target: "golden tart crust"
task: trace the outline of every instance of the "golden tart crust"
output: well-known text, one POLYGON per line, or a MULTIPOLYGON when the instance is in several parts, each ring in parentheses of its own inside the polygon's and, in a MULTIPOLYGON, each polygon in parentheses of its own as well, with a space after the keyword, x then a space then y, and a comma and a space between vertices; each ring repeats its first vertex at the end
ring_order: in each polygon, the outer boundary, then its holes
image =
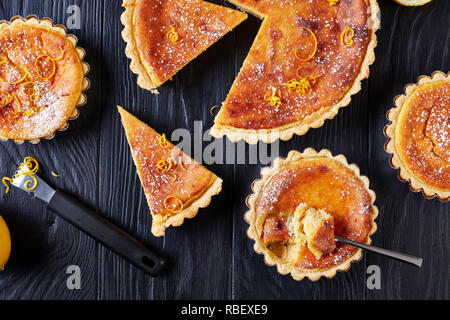
POLYGON ((385 147, 386 151, 391 154, 391 167, 399 169, 399 178, 404 181, 409 181, 411 190, 415 192, 422 191, 426 198, 432 198, 436 196, 442 201, 449 201, 450 197, 450 73, 435 72, 431 77, 423 76, 419 78, 417 84, 410 84, 405 87, 405 94, 395 97, 395 107, 389 111, 388 118, 391 122, 385 129, 385 134, 389 139, 385 147))
POLYGON ((83 61, 86 52, 77 46, 77 38, 73 35, 67 34, 64 26, 59 25, 55 26, 49 18, 38 20, 36 16, 21 17, 17 16, 8 21, 0 21, 0 55, 3 62, 0 66, 0 90, 2 90, 2 103, 0 109, 0 140, 6 141, 10 139, 19 144, 28 141, 32 143, 38 143, 41 138, 51 139, 57 131, 62 131, 68 129, 68 121, 77 118, 79 114, 78 107, 86 104, 86 97, 84 92, 89 86, 89 80, 85 77, 89 70, 89 65, 83 61), (46 80, 47 74, 52 74, 52 66, 48 57, 54 58, 55 67, 53 76, 46 80), (39 55, 48 55, 36 61, 39 55), (33 102, 30 98, 38 91, 33 102), (25 73, 25 77, 20 81, 25 73))
POLYGON ((222 180, 203 166, 186 155, 167 140, 161 145, 162 136, 119 106, 119 111, 133 157, 148 203, 153 218, 152 233, 156 236, 164 236, 166 228, 170 226, 179 226, 183 223, 185 218, 192 218, 197 215, 199 208, 207 207, 211 201, 211 197, 221 192, 222 180), (175 210, 167 210, 173 205, 177 206, 180 200, 184 204, 175 210), (160 161, 166 162, 159 166, 160 161))
POLYGON ((369 189, 369 181, 367 177, 361 175, 358 167, 353 164, 349 164, 343 155, 334 156, 327 150, 316 151, 308 147, 303 153, 291 150, 286 159, 280 158, 276 159, 272 167, 266 167, 261 170, 261 179, 255 181, 252 185, 253 194, 248 197, 246 202, 250 209, 244 216, 250 226, 247 232, 249 238, 255 241, 254 248, 256 252, 264 255, 265 261, 270 266, 275 265, 280 274, 290 274, 296 280, 301 280, 306 277, 316 282, 321 276, 330 278, 335 276, 336 272, 348 270, 352 262, 359 261, 362 255, 361 250, 341 243, 336 243, 336 250, 317 259, 304 243, 296 247, 294 243, 281 250, 279 246, 268 246, 264 238, 263 230, 266 220, 276 228, 270 228, 270 241, 284 241, 290 237, 286 227, 286 221, 295 216, 296 208, 303 204, 315 209, 325 211, 333 216, 335 234, 349 239, 367 244, 371 243, 370 236, 376 231, 377 227, 374 221, 378 214, 378 208, 374 205, 375 193, 369 189), (279 223, 272 221, 275 214, 282 218, 279 223), (296 250, 293 256, 290 250, 296 250), (284 257, 285 253, 289 256, 284 257))
POLYGON ((130 66, 131 70, 138 75, 138 85, 157 94, 155 89, 168 80, 193 59, 247 18, 247 14, 200 0, 123 0, 125 11, 120 18, 124 27, 122 35, 127 44, 126 49, 126 55, 132 60, 130 66), (177 40, 171 42, 168 36, 171 31, 176 33, 177 40))
POLYGON ((288 140, 295 134, 303 135, 311 128, 321 127, 325 120, 333 118, 340 108, 349 105, 352 96, 360 91, 362 80, 369 76, 369 67, 375 60, 374 49, 377 43, 375 33, 380 23, 377 16, 379 9, 376 0, 343 0, 332 6, 328 0, 305 1, 301 0, 288 1, 284 0, 229 0, 245 10, 264 19, 259 32, 242 68, 218 114, 211 132, 217 138, 226 135, 232 141, 243 139, 249 143, 255 144, 259 140, 270 143, 277 139, 288 140), (298 92, 286 85, 293 79, 300 82, 301 78, 309 79, 305 92, 298 92), (345 29, 353 27, 354 35, 352 45, 346 47, 341 44, 341 36, 345 29), (268 95, 273 95, 273 89, 280 100, 279 106, 270 103, 268 95), (309 54, 314 52, 314 40, 312 33, 317 40, 317 50, 311 59, 302 61, 296 57, 306 60, 309 54))

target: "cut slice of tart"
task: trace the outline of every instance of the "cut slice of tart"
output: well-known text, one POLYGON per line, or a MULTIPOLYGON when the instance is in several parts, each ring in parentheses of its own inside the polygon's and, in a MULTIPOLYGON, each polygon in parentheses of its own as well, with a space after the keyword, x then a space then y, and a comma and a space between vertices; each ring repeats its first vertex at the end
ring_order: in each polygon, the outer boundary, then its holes
POLYGON ((260 140, 270 143, 277 139, 288 140, 295 134, 303 135, 311 128, 321 127, 325 120, 333 118, 341 107, 347 106, 351 100, 351 96, 359 92, 361 88, 360 82, 369 75, 369 68, 375 59, 376 33, 380 23, 377 16, 379 9, 376 0, 342 0, 338 1, 320 0, 311 1, 299 0, 229 0, 239 7, 263 19, 262 25, 242 68, 216 118, 210 134, 218 138, 225 135, 232 141, 244 140, 253 144, 260 140))
POLYGON ((164 236, 166 227, 173 226, 179 226, 183 223, 185 218, 193 218, 197 213, 199 209, 208 206, 212 196, 217 195, 221 190, 222 180, 204 167, 186 155, 167 140, 165 134, 161 135, 122 108, 118 107, 140 180, 143 187, 153 219, 152 232, 155 236, 164 236))
POLYGON ((434 72, 432 77, 424 76, 419 78, 417 84, 410 84, 405 89, 405 94, 398 96, 394 102, 396 107, 389 111, 388 118, 391 122, 385 129, 385 134, 389 139, 385 147, 386 151, 391 154, 391 166, 399 169, 398 175, 401 180, 410 182, 410 189, 416 192, 422 191, 426 198, 432 198, 436 196, 442 201, 449 201, 450 197, 450 73, 434 72))
POLYGON ((274 161, 273 167, 262 168, 261 179, 255 181, 252 185, 253 194, 247 198, 248 211, 244 217, 250 225, 247 232, 249 238, 255 241, 254 248, 257 253, 263 254, 267 264, 276 266, 279 273, 284 274, 290 273, 294 279, 300 280, 306 277, 314 281, 323 276, 330 278, 335 276, 336 272, 348 270, 352 262, 358 261, 362 257, 361 249, 335 241, 335 235, 358 242, 371 244, 370 236, 375 232, 377 227, 374 221, 378 214, 378 208, 374 205, 375 194, 369 187, 369 178, 360 175, 359 168, 353 164, 349 164, 343 155, 333 156, 328 150, 316 151, 309 148, 302 153, 292 150, 285 159, 279 158, 274 161))
POLYGON ((187 64, 247 18, 246 14, 238 11, 199 0, 124 0, 123 5, 126 9, 121 18, 124 28, 122 35, 127 44, 126 49, 126 54, 131 60, 130 69, 138 75, 138 85, 157 94, 155 89, 168 80, 187 64))

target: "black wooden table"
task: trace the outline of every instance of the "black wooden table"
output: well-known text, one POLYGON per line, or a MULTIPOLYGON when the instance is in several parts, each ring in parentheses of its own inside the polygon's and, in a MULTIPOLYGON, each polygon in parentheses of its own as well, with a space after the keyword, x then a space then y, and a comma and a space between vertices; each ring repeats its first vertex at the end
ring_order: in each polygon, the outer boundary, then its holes
MULTIPOLYGON (((0 210, 11 229, 13 246, 12 256, 6 270, 0 273, 0 299, 344 299, 429 299, 450 297, 450 206, 409 191, 408 185, 397 180, 397 172, 389 167, 389 157, 383 149, 386 139, 383 134, 387 112, 393 105, 393 98, 402 92, 405 85, 436 70, 450 70, 450 1, 436 0, 426 6, 415 8, 402 7, 389 0, 380 0, 382 25, 377 34, 379 44, 369 80, 364 81, 362 91, 352 99, 352 103, 321 128, 311 130, 304 136, 280 143, 281 156, 294 149, 301 151, 307 147, 330 149, 335 154, 341 153, 360 166, 362 173, 370 178, 380 212, 377 231, 373 238, 373 244, 424 257, 424 265, 420 269, 368 253, 346 273, 340 273, 333 279, 295 281, 289 276, 280 276, 274 268, 265 266, 262 256, 253 251, 253 242, 246 237, 247 225, 243 218, 246 209, 245 198, 250 192, 250 182, 259 177, 261 165, 213 165, 208 167, 225 180, 222 193, 194 219, 186 221, 182 227, 169 229, 164 238, 154 238, 150 231, 151 219, 116 109, 119 103, 158 131, 170 133, 178 127, 193 131, 195 120, 202 121, 204 131, 212 126, 213 118, 209 113, 210 107, 224 100, 260 26, 260 21, 253 16, 180 72, 155 95, 138 87, 124 53, 125 45, 121 37, 121 0, 0 0, 0 18, 9 20, 13 16, 35 14, 41 17, 51 17, 55 23, 66 24, 71 13, 69 6, 78 5, 81 10, 81 30, 68 30, 79 38, 79 44, 87 51, 87 61, 91 66, 87 105, 81 109, 81 117, 70 124, 70 129, 36 145, 27 144, 0 143, 0 176, 11 175, 24 157, 30 155, 37 158, 43 168, 39 174, 53 185, 66 190, 168 258, 171 262, 166 273, 158 278, 151 278, 47 210, 39 200, 31 200, 21 191, 13 190, 7 195, 0 193, 0 210), (66 285, 68 265, 78 265, 81 270, 81 290, 69 290, 66 285), (381 272, 381 289, 369 290, 366 285, 367 269, 371 265, 379 265, 381 272), (61 174, 59 179, 52 176, 51 170, 61 174)), ((229 6, 225 1, 211 1, 229 6)))

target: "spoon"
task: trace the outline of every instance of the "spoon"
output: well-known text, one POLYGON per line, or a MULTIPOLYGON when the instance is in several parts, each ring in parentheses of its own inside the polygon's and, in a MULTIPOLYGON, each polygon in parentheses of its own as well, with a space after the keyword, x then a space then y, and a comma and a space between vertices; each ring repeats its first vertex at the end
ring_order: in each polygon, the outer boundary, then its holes
POLYGON ((422 266, 423 258, 417 257, 410 255, 401 253, 386 249, 357 242, 352 241, 341 237, 335 236, 335 241, 348 244, 365 250, 373 252, 392 258, 408 263, 420 268, 422 266))

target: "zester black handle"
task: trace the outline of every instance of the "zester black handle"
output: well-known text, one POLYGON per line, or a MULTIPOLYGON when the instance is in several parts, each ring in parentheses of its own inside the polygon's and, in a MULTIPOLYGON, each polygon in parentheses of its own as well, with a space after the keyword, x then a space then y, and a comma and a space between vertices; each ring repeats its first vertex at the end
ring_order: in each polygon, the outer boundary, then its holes
POLYGON ((57 214, 104 245, 124 258, 137 267, 141 269, 146 273, 152 276, 156 276, 161 270, 165 264, 164 260, 148 249, 141 243, 125 232, 74 199, 58 189, 47 206, 57 214))

